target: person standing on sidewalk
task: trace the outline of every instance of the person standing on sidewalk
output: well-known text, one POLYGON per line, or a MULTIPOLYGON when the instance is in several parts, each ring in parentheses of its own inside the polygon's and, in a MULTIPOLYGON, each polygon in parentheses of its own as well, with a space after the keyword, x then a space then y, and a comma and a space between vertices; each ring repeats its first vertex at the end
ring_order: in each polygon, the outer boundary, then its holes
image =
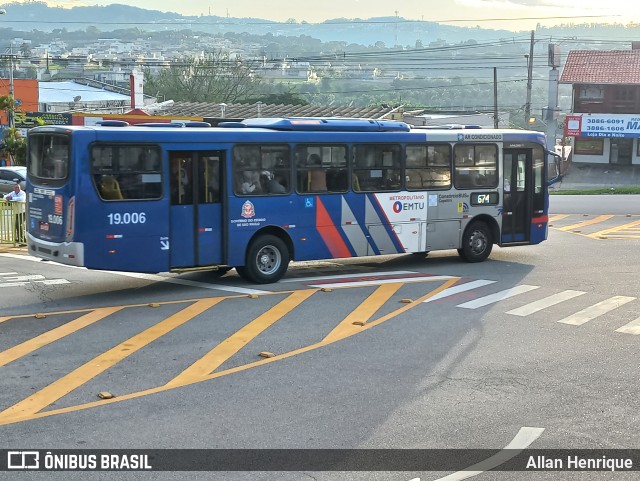
MULTIPOLYGON (((25 214, 24 210, 20 204, 15 210, 15 242, 23 246, 26 244, 25 214)), ((21 189, 20 184, 16 183, 13 192, 5 195, 4 198, 7 201, 25 203, 26 201, 26 192, 21 189)))

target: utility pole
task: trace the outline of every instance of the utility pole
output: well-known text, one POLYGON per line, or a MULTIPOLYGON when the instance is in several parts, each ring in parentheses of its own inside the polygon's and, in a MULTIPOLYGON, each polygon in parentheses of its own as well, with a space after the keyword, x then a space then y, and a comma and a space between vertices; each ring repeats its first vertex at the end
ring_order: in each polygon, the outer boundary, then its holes
POLYGON ((549 72, 549 90, 548 105, 544 116, 547 127, 547 149, 551 151, 555 151, 558 119, 558 94, 559 72, 558 68, 560 64, 560 50, 558 45, 553 44, 549 44, 548 49, 548 62, 551 69, 549 72))
POLYGON ((8 110, 8 122, 10 128, 14 128, 15 126, 14 112, 15 104, 14 90, 13 61, 12 44, 10 47, 10 62, 9 85, 9 94, 10 98, 13 103, 13 108, 8 110))
POLYGON ((527 89, 527 94, 525 108, 525 126, 529 126, 529 121, 531 117, 531 106, 532 84, 533 61, 534 51, 535 35, 535 31, 531 31, 530 51, 528 57, 528 66, 527 89))
MULTIPOLYGON (((9 58, 10 62, 9 79, 9 93, 10 99, 14 102, 13 108, 8 109, 7 116, 8 114, 8 123, 10 128, 13 128, 15 126, 14 113, 15 104, 14 91, 13 65, 13 60, 12 43, 10 46, 9 58)), ((7 13, 4 8, 0 10, 0 15, 4 15, 7 13)), ((7 56, 2 56, 1 58, 7 59, 7 56)))
POLYGON ((497 75, 497 67, 493 67, 494 79, 494 128, 498 128, 499 126, 498 111, 498 98, 497 75))
POLYGON ((10 53, 7 55, 0 55, 0 59, 9 61, 9 96, 14 103, 13 108, 8 109, 7 114, 9 127, 13 128, 15 126, 14 111, 15 106, 14 89, 14 79, 13 75, 14 65, 14 56, 12 52, 12 45, 10 48, 10 53))

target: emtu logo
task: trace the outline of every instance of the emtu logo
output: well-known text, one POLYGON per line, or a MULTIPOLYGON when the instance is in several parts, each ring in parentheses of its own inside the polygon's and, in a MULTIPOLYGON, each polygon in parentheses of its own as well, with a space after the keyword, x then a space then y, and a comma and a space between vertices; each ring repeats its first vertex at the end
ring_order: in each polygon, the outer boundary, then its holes
POLYGON ((403 205, 401 202, 397 201, 393 204, 393 211, 396 213, 400 213, 403 209, 403 205))
POLYGON ((7 456, 7 468, 10 470, 24 470, 39 469, 39 451, 8 451, 7 456))

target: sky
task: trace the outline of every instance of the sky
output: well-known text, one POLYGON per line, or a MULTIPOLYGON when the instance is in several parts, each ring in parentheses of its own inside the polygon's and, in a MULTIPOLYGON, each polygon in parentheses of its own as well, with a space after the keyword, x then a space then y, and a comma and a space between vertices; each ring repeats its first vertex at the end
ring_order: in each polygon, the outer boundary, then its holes
POLYGON ((45 2, 52 5, 67 7, 86 5, 104 5, 118 3, 149 9, 179 13, 185 15, 210 15, 237 17, 251 17, 279 21, 290 19, 315 23, 334 18, 366 18, 384 16, 398 16, 406 19, 431 21, 456 20, 469 20, 469 22, 446 22, 459 25, 472 26, 478 25, 484 28, 496 28, 516 31, 535 28, 536 24, 555 25, 562 23, 605 22, 627 23, 631 21, 640 22, 640 2, 636 0, 403 0, 324 0, 320 1, 296 0, 185 0, 181 2, 174 0, 128 0, 124 1, 88 0, 57 0, 45 2), (566 17, 551 19, 547 17, 566 17))

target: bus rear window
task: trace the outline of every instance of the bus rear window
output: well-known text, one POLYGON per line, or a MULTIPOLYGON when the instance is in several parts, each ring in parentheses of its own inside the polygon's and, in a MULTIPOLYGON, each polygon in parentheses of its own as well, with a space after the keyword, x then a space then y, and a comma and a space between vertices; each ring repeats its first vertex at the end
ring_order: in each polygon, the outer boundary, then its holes
POLYGON ((67 178, 69 170, 69 137, 65 135, 55 134, 34 134, 29 136, 28 149, 29 153, 28 160, 28 171, 30 176, 35 179, 50 180, 63 180, 67 178))

